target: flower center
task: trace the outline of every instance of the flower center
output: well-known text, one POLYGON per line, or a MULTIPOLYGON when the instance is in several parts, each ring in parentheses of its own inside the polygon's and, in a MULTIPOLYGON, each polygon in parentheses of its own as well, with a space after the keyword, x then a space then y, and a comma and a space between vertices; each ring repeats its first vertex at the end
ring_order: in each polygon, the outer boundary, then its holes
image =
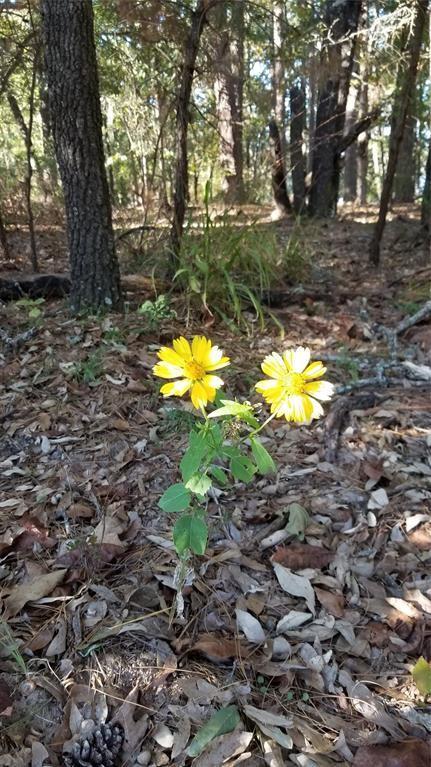
POLYGON ((305 380, 302 375, 294 372, 290 372, 283 377, 282 382, 285 389, 286 394, 290 396, 290 395, 301 394, 304 389, 305 380))
POLYGON ((193 360, 188 362, 185 368, 185 373, 187 378, 191 380, 199 380, 203 378, 205 374, 204 368, 198 363, 193 360))

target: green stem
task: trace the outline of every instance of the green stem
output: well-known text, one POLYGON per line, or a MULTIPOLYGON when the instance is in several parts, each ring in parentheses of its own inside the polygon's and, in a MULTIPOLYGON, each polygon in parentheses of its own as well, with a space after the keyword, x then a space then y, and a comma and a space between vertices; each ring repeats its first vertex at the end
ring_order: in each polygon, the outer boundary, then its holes
POLYGON ((239 440, 239 443, 242 443, 253 437, 261 431, 276 417, 276 413, 272 413, 261 425, 252 431, 250 432, 239 440))

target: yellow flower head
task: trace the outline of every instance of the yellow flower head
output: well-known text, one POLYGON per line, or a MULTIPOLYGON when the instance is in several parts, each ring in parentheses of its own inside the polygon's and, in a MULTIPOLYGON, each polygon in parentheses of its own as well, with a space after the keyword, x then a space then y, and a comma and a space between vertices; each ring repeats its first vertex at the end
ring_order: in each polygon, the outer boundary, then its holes
POLYGON ((320 360, 310 364, 310 349, 302 347, 298 348, 286 350, 282 355, 274 352, 266 357, 261 365, 262 371, 270 378, 257 382, 255 389, 261 393, 266 401, 271 407, 271 412, 278 417, 284 416, 286 420, 302 424, 307 424, 323 415, 323 408, 318 400, 327 401, 333 396, 334 390, 333 384, 318 379, 327 371, 320 360))
POLYGON ((223 385, 223 380, 211 373, 228 365, 230 361, 217 346, 213 346, 211 341, 203 336, 194 336, 191 344, 183 337, 178 338, 173 341, 173 348, 162 347, 157 354, 160 360, 153 368, 154 375, 166 379, 179 379, 163 385, 160 391, 165 397, 172 396, 182 396, 190 390, 191 401, 196 409, 201 409, 206 406, 208 402, 214 402, 216 390, 223 385))

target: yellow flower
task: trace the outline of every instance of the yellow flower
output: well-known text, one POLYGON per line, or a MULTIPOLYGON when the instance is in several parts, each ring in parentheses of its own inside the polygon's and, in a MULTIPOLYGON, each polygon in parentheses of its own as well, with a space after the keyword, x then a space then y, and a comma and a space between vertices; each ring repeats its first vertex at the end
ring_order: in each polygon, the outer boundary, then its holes
POLYGON ((310 363, 310 349, 302 347, 287 350, 281 355, 275 352, 267 356, 261 366, 262 370, 269 378, 258 382, 255 387, 257 391, 261 393, 266 401, 271 407, 271 412, 278 417, 284 416, 288 421, 304 424, 308 424, 315 418, 319 418, 323 413, 323 408, 318 400, 327 401, 333 396, 334 390, 333 384, 318 379, 327 371, 320 361, 310 363))
POLYGON ((163 385, 160 391, 165 397, 172 396, 182 396, 190 390, 191 401, 196 409, 201 409, 209 403, 214 401, 217 389, 223 385, 222 379, 211 373, 228 365, 230 361, 217 346, 213 346, 211 341, 203 336, 194 336, 191 344, 183 337, 178 338, 173 341, 173 348, 163 347, 158 351, 159 362, 152 368, 155 376, 168 379, 179 379, 163 385))

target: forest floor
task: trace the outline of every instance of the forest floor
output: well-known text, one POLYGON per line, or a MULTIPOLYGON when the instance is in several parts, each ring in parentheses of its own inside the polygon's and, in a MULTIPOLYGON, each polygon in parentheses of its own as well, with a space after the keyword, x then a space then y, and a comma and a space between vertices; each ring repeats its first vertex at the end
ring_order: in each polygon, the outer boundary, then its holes
MULTIPOLYGON (((3 606, 0 629, 0 767, 44 767, 61 764, 61 753, 99 721, 119 721, 127 734, 120 765, 272 766, 329 767, 344 765, 387 767, 391 753, 394 767, 430 767, 431 711, 412 679, 411 669, 421 656, 431 661, 431 410, 430 405, 431 317, 399 333, 395 346, 381 326, 393 331, 429 299, 430 263, 414 209, 395 212, 387 227, 380 271, 369 270, 366 250, 374 211, 365 208, 308 229, 314 264, 301 290, 286 286, 287 301, 274 310, 286 333, 281 340, 277 326, 245 335, 234 334, 219 323, 203 329, 197 320, 186 329, 181 320, 181 296, 172 299, 179 316, 150 333, 134 307, 148 296, 131 294, 128 316, 71 318, 65 301, 46 301, 37 320, 29 318, 29 308, 12 302, 0 306, 0 326, 12 338, 35 326, 20 346, 4 345, 0 359, 0 574, 3 606), (255 400, 252 389, 265 353, 304 344, 329 367, 327 378, 342 387, 321 423, 299 428, 274 420, 266 430, 267 445, 279 465, 277 474, 247 486, 239 484, 210 504, 211 532, 207 555, 196 559, 185 589, 183 615, 175 614, 174 566, 170 519, 156 506, 162 491, 175 480, 188 426, 187 408, 179 401, 162 401, 151 371, 160 342, 204 331, 234 360, 226 379, 229 392, 255 400), (217 709, 236 705, 241 718, 234 731, 215 730, 194 760, 186 753, 189 742, 217 709)), ((60 272, 66 267, 62 225, 38 230, 43 270, 60 272)), ((26 241, 22 228, 11 237, 19 270, 25 269, 26 241)), ((282 233, 287 224, 265 223, 282 233)))

